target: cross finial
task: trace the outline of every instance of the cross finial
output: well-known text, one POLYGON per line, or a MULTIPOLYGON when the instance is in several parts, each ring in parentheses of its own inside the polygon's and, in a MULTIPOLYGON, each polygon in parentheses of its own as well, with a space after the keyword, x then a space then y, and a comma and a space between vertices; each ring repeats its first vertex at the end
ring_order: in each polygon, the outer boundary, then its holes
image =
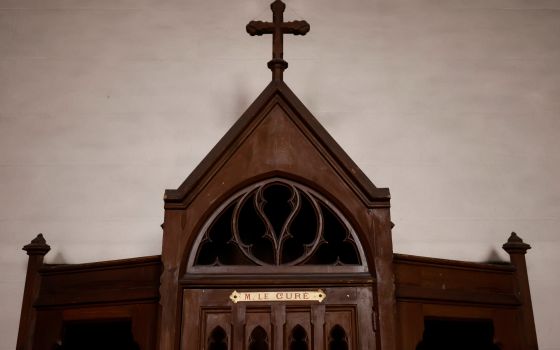
POLYGON ((288 67, 288 63, 283 58, 283 34, 305 35, 310 29, 310 25, 305 21, 299 21, 283 22, 283 15, 286 5, 280 0, 275 0, 270 6, 273 13, 273 22, 253 21, 249 22, 246 27, 247 32, 252 36, 256 35, 271 34, 273 35, 273 51, 272 60, 268 62, 268 66, 272 71, 272 80, 283 80, 283 71, 288 67))

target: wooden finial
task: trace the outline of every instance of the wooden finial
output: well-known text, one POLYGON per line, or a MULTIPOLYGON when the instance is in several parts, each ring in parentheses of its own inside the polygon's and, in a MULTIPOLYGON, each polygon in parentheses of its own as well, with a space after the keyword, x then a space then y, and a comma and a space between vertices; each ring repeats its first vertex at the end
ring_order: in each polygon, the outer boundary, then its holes
POLYGON ((37 315, 37 309, 33 306, 39 294, 41 279, 39 270, 43 265, 44 256, 50 250, 50 246, 46 244, 46 241, 42 234, 38 234, 31 242, 23 247, 29 256, 28 261, 26 278, 22 306, 20 317, 20 321, 16 349, 23 350, 32 349, 37 315))
POLYGON ((40 255, 44 256, 45 255, 50 251, 50 247, 46 242, 45 238, 43 237, 42 233, 39 233, 36 238, 33 239, 29 244, 25 245, 22 249, 26 251, 28 255, 40 255))
POLYGON ((508 240, 503 246, 503 248, 508 254, 519 253, 525 254, 527 250, 531 248, 532 247, 528 244, 523 242, 523 240, 514 232, 512 232, 508 240))
POLYGON ((283 58, 283 34, 305 35, 310 29, 310 25, 305 21, 299 21, 283 22, 283 15, 286 5, 280 0, 275 0, 270 6, 273 13, 273 22, 253 21, 249 22, 246 27, 247 32, 252 36, 256 35, 260 36, 264 34, 273 34, 273 51, 272 60, 268 62, 268 67, 272 70, 273 76, 273 80, 283 80, 283 71, 288 67, 288 63, 283 58))

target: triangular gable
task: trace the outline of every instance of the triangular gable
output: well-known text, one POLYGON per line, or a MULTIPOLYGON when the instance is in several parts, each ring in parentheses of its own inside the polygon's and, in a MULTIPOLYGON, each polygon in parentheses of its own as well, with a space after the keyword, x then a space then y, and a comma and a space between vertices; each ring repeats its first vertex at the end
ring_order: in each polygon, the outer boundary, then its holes
MULTIPOLYGON (((272 81, 239 119, 202 161, 176 190, 166 190, 165 197, 166 208, 176 208, 185 207, 214 175, 228 160, 247 138, 255 127, 264 123, 274 115, 273 108, 280 106, 284 115, 290 118, 297 125, 301 132, 324 157, 328 159, 331 166, 335 170, 362 200, 367 207, 387 207, 390 197, 388 188, 377 188, 342 149, 283 81, 272 81)), ((282 138, 283 136, 275 133, 274 137, 282 138)), ((270 157, 278 157, 271 153, 270 157)))

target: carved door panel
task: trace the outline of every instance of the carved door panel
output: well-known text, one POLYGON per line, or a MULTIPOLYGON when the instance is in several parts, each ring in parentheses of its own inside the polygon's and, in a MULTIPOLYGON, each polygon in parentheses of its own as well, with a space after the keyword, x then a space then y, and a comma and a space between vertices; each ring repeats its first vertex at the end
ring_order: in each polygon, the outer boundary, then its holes
POLYGON ((185 290, 184 299, 181 349, 212 350, 366 350, 376 349, 374 330, 371 287, 334 287, 324 289, 326 297, 322 302, 314 301, 258 301, 233 303, 229 298, 232 289, 197 289, 185 290))

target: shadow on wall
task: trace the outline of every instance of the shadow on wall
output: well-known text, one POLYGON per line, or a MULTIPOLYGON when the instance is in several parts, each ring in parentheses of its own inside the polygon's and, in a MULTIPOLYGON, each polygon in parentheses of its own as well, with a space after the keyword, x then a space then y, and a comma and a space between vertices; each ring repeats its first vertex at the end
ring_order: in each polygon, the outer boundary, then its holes
POLYGON ((485 258, 485 262, 495 264, 507 264, 510 262, 501 258, 498 251, 494 248, 492 248, 489 253, 486 259, 485 258))

